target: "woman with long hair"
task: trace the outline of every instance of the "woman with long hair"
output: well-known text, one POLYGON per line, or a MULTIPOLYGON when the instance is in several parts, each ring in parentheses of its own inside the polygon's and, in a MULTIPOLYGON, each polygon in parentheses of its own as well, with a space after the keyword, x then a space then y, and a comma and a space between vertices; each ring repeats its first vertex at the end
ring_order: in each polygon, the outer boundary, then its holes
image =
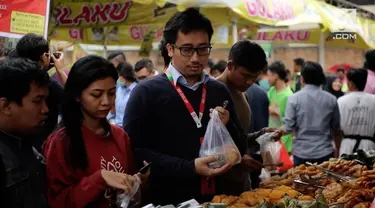
POLYGON ((326 80, 326 84, 323 89, 335 96, 337 99, 344 95, 344 94, 341 89, 342 87, 342 83, 340 79, 337 75, 328 75, 326 80))
POLYGON ((116 196, 119 191, 129 192, 140 175, 140 179, 146 179, 149 173, 144 175, 136 174, 129 138, 122 128, 109 124, 106 117, 115 101, 116 85, 118 74, 113 64, 99 56, 87 56, 77 61, 72 68, 65 86, 62 108, 62 128, 52 134, 44 145, 43 150, 46 160, 48 192, 48 198, 49 204, 52 208, 69 207, 79 208, 84 207, 96 207, 101 208, 116 207, 116 196))

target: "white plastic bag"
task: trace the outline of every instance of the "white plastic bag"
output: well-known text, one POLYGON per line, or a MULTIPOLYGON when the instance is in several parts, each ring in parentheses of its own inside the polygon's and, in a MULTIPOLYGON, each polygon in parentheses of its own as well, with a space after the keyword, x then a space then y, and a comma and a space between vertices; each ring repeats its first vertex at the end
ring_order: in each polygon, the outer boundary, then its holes
POLYGON ((209 168, 218 168, 230 162, 233 165, 237 164, 241 162, 241 156, 239 151, 226 128, 220 119, 218 111, 213 110, 210 121, 209 121, 204 138, 203 142, 200 149, 199 155, 200 157, 213 156, 218 156, 219 160, 213 163, 209 164, 209 168))
MULTIPOLYGON (((279 142, 276 142, 272 140, 272 136, 273 137, 275 133, 265 133, 256 139, 256 140, 260 145, 260 150, 264 164, 276 164, 278 163, 280 158, 281 146, 279 142)), ((273 171, 276 170, 276 166, 267 166, 265 169, 269 171, 273 171)))
POLYGON ((131 190, 127 193, 125 192, 117 195, 117 203, 118 207, 122 208, 126 208, 128 207, 130 202, 134 197, 137 193, 141 184, 141 181, 139 177, 137 176, 136 175, 136 180, 131 190))

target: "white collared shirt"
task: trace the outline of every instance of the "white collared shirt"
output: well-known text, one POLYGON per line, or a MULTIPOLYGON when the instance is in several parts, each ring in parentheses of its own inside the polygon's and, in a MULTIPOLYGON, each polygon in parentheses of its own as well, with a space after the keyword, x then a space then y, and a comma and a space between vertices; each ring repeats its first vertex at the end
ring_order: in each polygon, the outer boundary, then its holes
POLYGON ((201 76, 201 80, 198 82, 192 85, 188 83, 184 76, 171 64, 170 64, 168 68, 169 71, 172 76, 174 84, 176 85, 178 83, 192 90, 196 91, 199 87, 202 84, 207 82, 210 78, 208 74, 207 74, 203 71, 201 76))

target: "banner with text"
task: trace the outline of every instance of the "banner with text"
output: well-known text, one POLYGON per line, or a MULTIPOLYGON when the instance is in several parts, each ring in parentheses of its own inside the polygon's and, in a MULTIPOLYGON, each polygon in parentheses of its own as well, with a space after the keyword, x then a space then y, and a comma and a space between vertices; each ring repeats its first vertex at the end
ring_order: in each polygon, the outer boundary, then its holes
POLYGON ((118 25, 150 24, 159 23, 163 23, 165 24, 172 15, 177 12, 176 6, 171 4, 166 4, 165 6, 161 7, 155 4, 137 3, 133 1, 115 0, 102 0, 95 2, 83 1, 79 2, 75 2, 64 0, 55 0, 51 12, 51 19, 50 26, 51 28, 68 27, 80 28, 95 27, 100 27, 118 25))
MULTIPOLYGON (((152 42, 160 42, 162 37, 163 33, 164 24, 151 24, 149 25, 129 25, 115 26, 104 28, 78 28, 74 29, 64 28, 57 28, 52 31, 49 38, 52 40, 56 40, 69 41, 77 43, 92 44, 98 44, 103 45, 104 43, 107 45, 136 45, 140 46, 146 35, 152 35, 152 42)), ((214 26, 215 33, 212 38, 212 42, 215 48, 227 47, 227 45, 230 41, 229 36, 229 28, 226 26, 214 26)))
POLYGON ((47 10, 50 0, 3 0, 0 3, 0 36, 16 38, 19 38, 21 34, 34 33, 40 35, 45 35, 46 18, 47 10))

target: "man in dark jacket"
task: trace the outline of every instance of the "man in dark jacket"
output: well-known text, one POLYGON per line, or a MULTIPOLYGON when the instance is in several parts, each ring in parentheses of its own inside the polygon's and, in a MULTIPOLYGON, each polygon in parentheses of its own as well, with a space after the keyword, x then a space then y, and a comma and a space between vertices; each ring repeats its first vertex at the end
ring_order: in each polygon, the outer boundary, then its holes
POLYGON ((48 94, 48 87, 49 77, 47 73, 41 69, 40 65, 29 60, 16 58, 4 60, 0 62, 0 207, 23 208, 43 208, 48 206, 44 194, 44 166, 41 161, 44 158, 33 148, 30 136, 42 129, 47 118, 48 108, 45 100, 48 94))
POLYGON ((221 175, 232 167, 228 163, 220 168, 213 168, 207 165, 218 160, 216 156, 208 157, 199 157, 199 151, 205 134, 210 117, 210 110, 215 108, 242 155, 246 149, 246 139, 239 124, 231 97, 228 90, 224 84, 212 79, 203 71, 207 66, 211 48, 211 40, 213 29, 210 21, 195 9, 190 8, 173 16, 166 24, 163 37, 166 42, 167 53, 172 59, 166 73, 145 80, 137 85, 130 96, 124 115, 124 128, 132 140, 132 145, 136 162, 140 167, 143 161, 152 162, 149 182, 150 188, 150 202, 157 205, 176 204, 194 198, 199 202, 210 201, 213 195, 223 193, 219 186, 219 178, 214 176, 221 175), (226 110, 222 107, 225 101, 229 101, 226 110), (148 127, 147 131, 141 129, 148 127))
MULTIPOLYGON (((65 73, 63 55, 61 52, 57 53, 51 53, 48 41, 42 36, 30 33, 22 37, 17 44, 16 49, 16 57, 25 58, 29 59, 36 62, 41 66, 43 70, 48 71, 53 66, 55 67, 58 75, 64 84, 66 82, 67 76, 65 73)), ((49 80, 48 86, 49 94, 46 101, 49 110, 48 117, 43 128, 43 130, 36 135, 36 139, 34 139, 34 145, 37 150, 40 151, 41 147, 44 142, 53 131, 56 127, 58 122, 59 108, 62 101, 63 93, 63 87, 57 82, 51 79, 49 80)))

